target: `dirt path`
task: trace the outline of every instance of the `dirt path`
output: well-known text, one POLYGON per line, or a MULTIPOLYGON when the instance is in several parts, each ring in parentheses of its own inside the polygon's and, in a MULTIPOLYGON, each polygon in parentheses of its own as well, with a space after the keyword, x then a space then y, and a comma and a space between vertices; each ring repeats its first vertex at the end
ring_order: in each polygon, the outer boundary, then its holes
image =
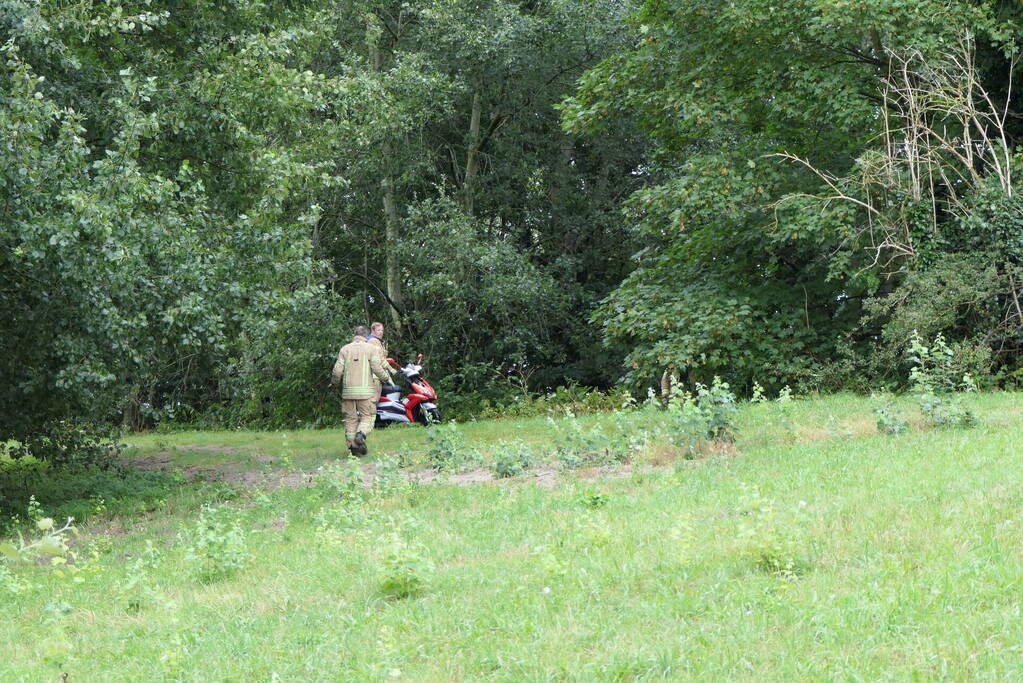
MULTIPOLYGON (((122 460, 125 465, 139 469, 169 472, 177 471, 188 480, 200 479, 230 483, 258 489, 271 490, 282 487, 295 488, 314 485, 319 481, 322 466, 312 469, 286 469, 269 467, 275 460, 270 456, 253 456, 252 461, 268 465, 265 469, 253 469, 249 463, 230 463, 215 465, 175 467, 171 452, 166 451, 156 455, 122 460)), ((490 469, 479 468, 462 472, 445 473, 436 469, 403 469, 398 472, 406 480, 426 485, 443 484, 462 486, 478 485, 499 480, 490 469)), ((629 476, 638 468, 628 465, 585 468, 572 471, 575 478, 590 481, 602 478, 617 478, 629 476)), ((517 477, 505 481, 530 481, 544 488, 552 488, 564 476, 564 472, 554 467, 547 466, 532 469, 517 477)), ((358 476, 362 487, 371 487, 378 478, 377 462, 359 462, 361 470, 358 476)), ((667 465, 649 465, 637 469, 642 472, 651 472, 665 469, 667 465)), ((197 447, 188 450, 214 451, 213 447, 197 447)), ((220 449, 215 452, 238 453, 233 449, 220 449)))

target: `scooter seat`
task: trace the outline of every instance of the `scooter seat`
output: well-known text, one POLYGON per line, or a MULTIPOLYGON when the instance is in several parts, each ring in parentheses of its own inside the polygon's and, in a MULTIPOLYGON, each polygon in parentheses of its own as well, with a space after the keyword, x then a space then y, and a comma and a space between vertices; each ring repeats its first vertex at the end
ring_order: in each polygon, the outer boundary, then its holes
POLYGON ((399 386, 392 384, 383 385, 382 390, 382 394, 386 395, 391 393, 398 392, 400 393, 401 389, 399 386))

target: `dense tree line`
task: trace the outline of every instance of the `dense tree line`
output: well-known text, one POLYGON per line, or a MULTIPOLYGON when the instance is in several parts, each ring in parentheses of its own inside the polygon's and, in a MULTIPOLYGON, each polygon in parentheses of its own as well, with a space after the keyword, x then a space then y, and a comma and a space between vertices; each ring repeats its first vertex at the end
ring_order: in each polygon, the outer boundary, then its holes
POLYGON ((333 1, 235 0, 216 4, 114 0, 70 4, 51 0, 4 0, 0 5, 0 314, 0 436, 21 439, 69 418, 140 427, 168 419, 293 425, 335 419, 336 408, 323 389, 332 354, 354 322, 383 319, 399 356, 423 351, 453 406, 503 398, 511 378, 528 379, 533 390, 573 382, 599 387, 650 382, 668 367, 699 381, 719 373, 735 383, 835 388, 899 382, 906 372, 899 362, 912 330, 949 337, 963 367, 1012 379, 1019 366, 1022 274, 1015 71, 1023 10, 1008 1, 802 0, 791 2, 520 0, 333 1))
POLYGON ((433 373, 453 392, 477 398, 501 385, 512 368, 527 368, 536 383, 612 383, 615 361, 591 350, 587 313, 625 275, 631 250, 616 206, 639 182, 632 176, 645 144, 626 124, 601 137, 566 134, 555 109, 585 69, 628 44, 619 2, 425 2, 302 2, 153 3, 148 0, 68 3, 51 0, 9 0, 0 6, 3 63, 0 79, 2 234, 0 308, 3 314, 0 425, 5 435, 19 438, 66 417, 142 427, 167 418, 288 423, 333 419, 337 408, 323 390, 332 355, 355 322, 378 318, 390 323, 392 346, 399 354, 427 353, 433 373))
POLYGON ((600 306, 594 317, 609 341, 627 345, 632 377, 647 380, 661 367, 675 367, 700 380, 719 373, 748 388, 752 382, 830 389, 897 384, 906 378, 905 352, 914 329, 928 339, 940 332, 953 341, 962 369, 1011 379, 1018 370, 1023 314, 1018 304, 1021 220, 1018 192, 1018 88, 1013 88, 1023 18, 1018 2, 868 0, 854 3, 825 0, 716 2, 647 0, 632 18, 638 40, 588 73, 564 110, 567 127, 576 131, 600 131, 606 122, 630 115, 652 145, 645 185, 626 202, 627 221, 643 244, 639 266, 600 306))

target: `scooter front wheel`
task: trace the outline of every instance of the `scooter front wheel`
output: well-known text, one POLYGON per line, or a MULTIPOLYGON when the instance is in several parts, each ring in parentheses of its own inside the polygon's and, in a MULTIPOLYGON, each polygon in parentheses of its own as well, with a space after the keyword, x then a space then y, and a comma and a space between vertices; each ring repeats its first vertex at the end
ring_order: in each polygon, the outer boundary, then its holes
POLYGON ((417 413, 417 421, 424 426, 430 426, 430 425, 441 421, 441 414, 437 408, 428 408, 420 407, 417 413))

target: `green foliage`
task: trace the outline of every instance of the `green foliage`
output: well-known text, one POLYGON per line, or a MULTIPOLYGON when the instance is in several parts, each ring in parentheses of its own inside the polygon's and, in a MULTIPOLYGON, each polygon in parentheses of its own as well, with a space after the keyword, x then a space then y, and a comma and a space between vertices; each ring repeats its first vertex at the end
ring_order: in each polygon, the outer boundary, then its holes
POLYGON ((957 357, 939 332, 931 346, 925 346, 921 338, 914 331, 909 352, 909 360, 913 365, 910 375, 914 391, 917 396, 926 424, 939 429, 957 427, 968 428, 977 424, 977 418, 971 411, 963 406, 961 400, 954 392, 961 391, 975 391, 977 387, 969 374, 959 375, 955 361, 957 357))
POLYGON ((526 444, 520 441, 509 441, 496 444, 492 453, 492 462, 491 466, 497 478, 508 478, 518 476, 524 473, 535 464, 536 459, 532 452, 526 444))
POLYGON ((739 498, 739 520, 736 532, 736 539, 740 545, 742 555, 750 560, 756 569, 790 580, 806 572, 811 567, 805 545, 803 529, 808 521, 805 501, 801 501, 792 509, 780 507, 775 501, 764 496, 756 485, 743 485, 739 498))
POLYGON ((238 513, 228 506, 202 506, 195 522, 182 528, 181 537, 186 546, 185 560, 191 567, 196 577, 204 583, 228 577, 245 567, 250 559, 246 542, 246 533, 242 527, 238 513))
POLYGON ((890 397, 881 397, 874 409, 874 413, 876 418, 876 425, 879 432, 893 436, 898 436, 909 430, 909 424, 900 411, 895 408, 893 401, 890 397))
POLYGON ((910 378, 914 391, 921 393, 948 393, 963 390, 976 390, 976 386, 969 373, 962 373, 956 363, 956 355, 940 333, 935 337, 932 346, 925 346, 920 336, 914 331, 911 338, 911 343, 908 354, 908 359, 912 366, 910 378))
POLYGON ((425 554, 424 549, 419 546, 405 541, 398 532, 393 532, 381 561, 380 578, 380 591, 385 597, 393 599, 408 599, 419 595, 427 588, 434 567, 425 554))
POLYGON ((915 353, 911 348, 916 335, 928 340, 940 334, 952 356, 947 370, 961 378, 966 372, 977 378, 988 376, 996 362, 992 350, 1006 332, 1004 307, 1012 299, 1003 299, 1002 294, 1009 287, 1008 274, 999 272, 996 255, 989 252, 945 255, 925 267, 907 274, 888 295, 872 297, 865 304, 867 324, 883 326, 883 341, 859 361, 853 371, 894 379, 902 385, 906 378, 903 360, 915 353))
POLYGON ((40 508, 34 499, 30 502, 28 513, 32 528, 30 534, 27 538, 20 530, 16 532, 18 537, 17 542, 0 542, 0 557, 6 560, 28 562, 43 560, 51 567, 62 567, 75 558, 75 554, 67 543, 69 537, 77 533, 77 528, 72 524, 74 519, 68 518, 64 524, 58 527, 52 518, 43 516, 40 508))
POLYGON ((592 509, 600 508, 606 505, 608 501, 607 495, 596 491, 590 491, 583 494, 579 497, 580 503, 585 507, 592 509))
POLYGON ((553 416, 568 413, 579 415, 599 413, 612 413, 632 403, 632 396, 623 388, 605 392, 591 387, 586 387, 572 383, 565 386, 557 387, 554 391, 535 396, 530 393, 522 394, 520 386, 518 392, 509 391, 510 397, 496 403, 484 400, 484 408, 475 417, 482 419, 497 419, 509 417, 553 416))
POLYGON ((687 371, 691 382, 720 374, 740 388, 757 379, 770 389, 789 383, 800 388, 868 388, 876 378, 901 384, 898 362, 910 329, 944 333, 971 350, 975 376, 992 363, 991 350, 1015 349, 1021 323, 1013 298, 1018 276, 1019 193, 1011 185, 1021 127, 1016 123, 973 123, 956 108, 978 104, 984 118, 1010 107, 1012 62, 1023 32, 1022 17, 1000 3, 869 1, 855 7, 825 2, 745 2, 724 6, 707 0, 639 3, 632 19, 634 42, 583 75, 578 92, 560 107, 566 130, 597 135, 623 117, 631 117, 653 148, 644 167, 645 184, 626 203, 625 218, 641 241, 636 268, 592 314, 609 349, 627 348, 628 380, 640 385, 656 378, 666 367, 687 371), (971 135, 990 136, 1001 161, 960 154, 971 135), (913 93, 903 93, 893 76, 903 62, 917 85, 913 93), (922 182, 915 158, 892 151, 919 144, 929 179, 922 182), (922 144, 921 118, 941 129, 922 144), (910 121, 923 103, 934 108, 910 121))
POLYGON ((332 497, 342 500, 347 500, 356 495, 359 490, 361 481, 360 476, 362 471, 357 458, 352 457, 345 462, 332 462, 322 466, 316 472, 317 485, 327 490, 332 497))
POLYGON ((692 457, 699 442, 706 440, 731 441, 734 437, 734 419, 737 408, 735 395, 731 391, 729 384, 722 381, 719 377, 715 377, 709 386, 697 383, 695 396, 686 391, 676 379, 672 383, 672 388, 667 407, 669 418, 667 425, 667 436, 672 445, 684 449, 688 457, 692 457))
POLYGON ((141 511, 157 509, 170 492, 181 486, 181 482, 174 474, 152 470, 136 470, 131 468, 87 466, 57 471, 35 470, 26 474, 0 472, 0 514, 21 513, 32 495, 60 518, 71 516, 83 521, 114 514, 135 514, 141 511), (103 509, 99 509, 95 503, 98 498, 104 501, 103 509))
POLYGON ((127 564, 124 579, 118 583, 117 588, 118 599, 127 613, 136 613, 155 605, 173 606, 153 585, 156 579, 155 575, 160 565, 161 555, 151 540, 147 540, 144 550, 135 558, 127 564))
POLYGON ((598 428, 585 429, 574 415, 570 414, 555 422, 552 418, 548 418, 551 425, 555 427, 557 436, 553 440, 555 457, 563 469, 574 469, 614 464, 628 460, 629 454, 615 447, 610 439, 598 428))
POLYGON ((924 416, 924 420, 927 425, 937 429, 954 428, 969 428, 975 426, 978 422, 977 417, 968 409, 962 406, 958 399, 948 394, 937 394, 930 392, 923 392, 918 395, 919 404, 924 416))
POLYGON ((479 466, 482 461, 478 453, 467 446, 459 428, 457 424, 453 422, 432 426, 427 437, 427 461, 430 466, 440 471, 464 471, 479 466))

